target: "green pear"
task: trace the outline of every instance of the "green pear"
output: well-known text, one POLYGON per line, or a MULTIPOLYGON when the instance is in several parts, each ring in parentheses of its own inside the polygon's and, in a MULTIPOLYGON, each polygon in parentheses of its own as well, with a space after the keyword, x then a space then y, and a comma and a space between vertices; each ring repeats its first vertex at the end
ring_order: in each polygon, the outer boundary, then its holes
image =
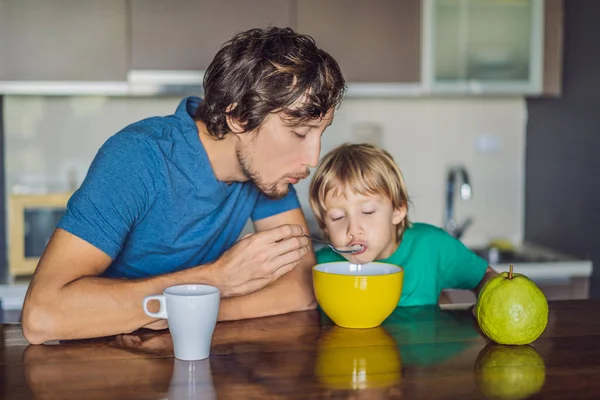
POLYGON ((477 321, 482 332, 493 341, 500 344, 515 345, 529 344, 536 340, 544 331, 548 322, 548 305, 546 297, 534 282, 524 275, 517 273, 513 274, 512 264, 508 273, 504 272, 494 277, 484 285, 479 294, 476 307, 477 321))

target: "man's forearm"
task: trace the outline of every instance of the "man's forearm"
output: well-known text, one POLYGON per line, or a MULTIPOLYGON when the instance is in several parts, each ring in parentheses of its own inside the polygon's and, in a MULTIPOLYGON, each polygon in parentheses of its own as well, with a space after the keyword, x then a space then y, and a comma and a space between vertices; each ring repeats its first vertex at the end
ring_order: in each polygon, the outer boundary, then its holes
POLYGON ((312 268, 316 262, 312 254, 306 256, 296 268, 275 282, 259 291, 243 296, 220 299, 221 303, 218 317, 220 321, 233 320, 262 317, 312 309, 317 305, 313 290, 312 277, 312 268))
POLYGON ((26 296, 23 313, 23 325, 26 338, 32 343, 41 343, 49 340, 62 339, 75 339, 107 336, 132 331, 150 323, 153 319, 145 314, 142 306, 143 298, 148 295, 159 294, 167 287, 178 284, 193 283, 210 283, 210 278, 207 271, 195 269, 141 280, 126 280, 97 277, 82 277, 60 288, 44 287, 36 287, 35 277, 26 296), (202 276, 206 276, 206 282, 198 281, 202 276))

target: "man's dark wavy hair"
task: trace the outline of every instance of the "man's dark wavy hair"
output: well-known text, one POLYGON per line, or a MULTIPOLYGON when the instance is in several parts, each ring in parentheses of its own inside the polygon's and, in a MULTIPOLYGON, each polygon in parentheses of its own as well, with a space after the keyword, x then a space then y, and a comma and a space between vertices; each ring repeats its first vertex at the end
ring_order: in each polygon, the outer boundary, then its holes
POLYGON ((266 29, 253 29, 240 33, 223 45, 209 66, 204 77, 204 98, 196 112, 195 119, 203 121, 206 125, 210 135, 221 140, 228 131, 227 116, 239 122, 244 128, 245 132, 258 128, 270 113, 283 111, 291 125, 301 124, 322 117, 331 109, 338 106, 346 88, 346 84, 338 64, 332 56, 317 47, 313 38, 307 35, 299 34, 288 28, 271 27, 266 29), (292 107, 298 100, 302 100, 292 107), (233 106, 227 111, 229 105, 233 106))

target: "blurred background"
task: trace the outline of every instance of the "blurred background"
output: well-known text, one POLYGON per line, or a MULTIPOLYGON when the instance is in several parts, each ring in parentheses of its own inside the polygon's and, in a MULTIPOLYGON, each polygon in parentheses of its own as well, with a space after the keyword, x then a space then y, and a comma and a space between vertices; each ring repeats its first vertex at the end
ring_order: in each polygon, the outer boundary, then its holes
MULTIPOLYGON (((314 37, 318 45, 337 59, 347 80, 349 89, 332 125, 323 137, 322 154, 343 142, 369 142, 386 148, 395 158, 405 176, 412 203, 409 218, 443 227, 502 270, 511 263, 538 282, 550 298, 600 297, 600 280, 592 267, 600 264, 600 178, 598 93, 600 89, 600 25, 600 1, 585 0, 194 0, 0 0, 0 174, 0 244, 0 296, 5 312, 19 310, 32 271, 70 193, 80 185, 95 154, 106 139, 130 123, 150 116, 172 114, 183 96, 202 95, 202 74, 222 44, 236 33, 253 27, 288 26, 314 37)), ((296 187, 312 231, 319 232, 307 202, 308 179, 296 187)))

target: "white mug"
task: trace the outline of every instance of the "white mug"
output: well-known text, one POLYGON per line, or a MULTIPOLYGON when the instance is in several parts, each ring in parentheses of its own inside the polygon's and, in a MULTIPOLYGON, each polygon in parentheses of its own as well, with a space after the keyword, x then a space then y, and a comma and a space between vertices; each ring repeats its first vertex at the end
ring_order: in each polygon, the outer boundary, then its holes
POLYGON ((220 301, 220 292, 218 288, 209 285, 192 284, 173 286, 165 289, 162 295, 155 295, 144 297, 143 307, 146 314, 155 318, 163 318, 168 320, 168 326, 172 337, 175 357, 181 360, 200 360, 208 358, 213 334, 217 319, 220 301), (150 312, 147 307, 150 300, 159 300, 160 307, 158 312, 150 312))

